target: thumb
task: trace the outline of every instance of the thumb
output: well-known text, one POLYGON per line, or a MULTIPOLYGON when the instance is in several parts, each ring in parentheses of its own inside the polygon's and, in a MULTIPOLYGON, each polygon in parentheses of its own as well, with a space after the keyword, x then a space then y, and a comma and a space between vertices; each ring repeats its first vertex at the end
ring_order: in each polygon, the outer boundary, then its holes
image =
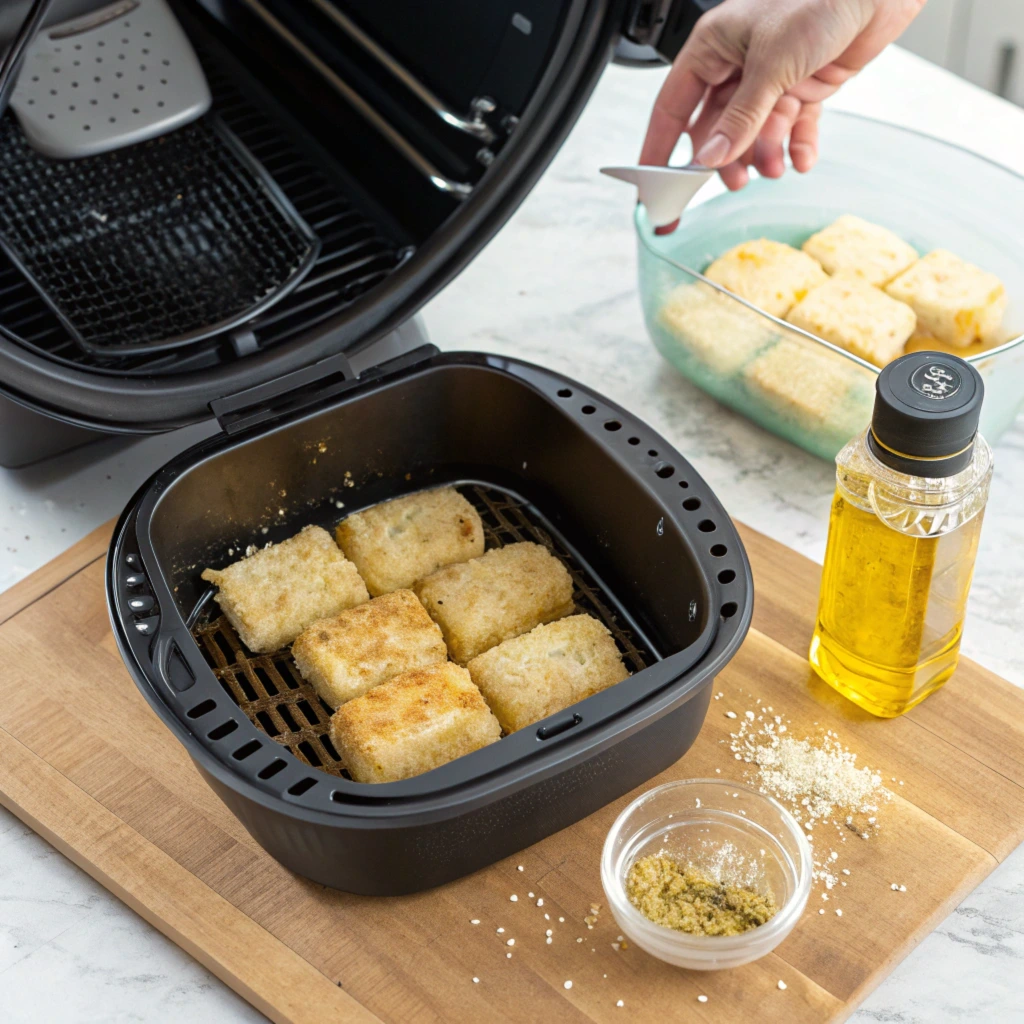
POLYGON ((708 167, 720 168, 735 160, 750 148, 787 87, 772 67, 764 63, 747 61, 738 86, 695 157, 696 161, 708 167))

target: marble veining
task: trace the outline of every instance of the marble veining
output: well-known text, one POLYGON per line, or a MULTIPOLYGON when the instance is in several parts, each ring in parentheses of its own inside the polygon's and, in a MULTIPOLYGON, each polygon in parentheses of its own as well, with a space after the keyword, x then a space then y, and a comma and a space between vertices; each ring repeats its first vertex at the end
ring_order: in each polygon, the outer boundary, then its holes
MULTIPOLYGON (((596 167, 633 159, 662 73, 613 68, 605 75, 577 127, 543 179, 495 240, 424 312, 433 339, 441 348, 485 350, 535 360, 581 380, 643 418, 691 461, 733 515, 820 562, 833 482, 832 467, 761 431, 691 386, 662 361, 646 338, 634 284, 635 264, 629 189, 596 175, 596 167)), ((262 1016, 6 811, 0 811, 0 1020, 28 1024, 55 1021, 256 1021, 262 1016)), ((1018 850, 900 964, 852 1017, 856 1024, 1024 1020, 1024 850, 1018 850)), ((0 472, 0 589, 10 586, 115 513, 152 470, 204 432, 200 429, 130 445, 111 443, 20 472, 0 472)), ((1024 113, 911 55, 892 48, 841 93, 835 105, 908 125, 951 139, 1016 168, 1024 168, 1024 113)), ((1024 515, 1024 419, 996 449, 996 469, 963 646, 967 654, 1016 683, 1024 686, 1024 515)))

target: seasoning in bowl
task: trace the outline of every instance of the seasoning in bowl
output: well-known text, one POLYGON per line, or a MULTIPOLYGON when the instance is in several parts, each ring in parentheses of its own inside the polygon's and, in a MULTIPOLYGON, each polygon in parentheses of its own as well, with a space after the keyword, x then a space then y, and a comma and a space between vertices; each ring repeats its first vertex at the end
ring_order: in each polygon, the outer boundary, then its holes
POLYGON ((691 934, 715 936, 736 936, 764 924, 779 910, 772 891, 759 892, 752 887, 716 879, 692 864, 681 866, 664 854, 651 854, 641 858, 632 864, 626 879, 626 894, 631 904, 649 920, 656 924, 691 934))

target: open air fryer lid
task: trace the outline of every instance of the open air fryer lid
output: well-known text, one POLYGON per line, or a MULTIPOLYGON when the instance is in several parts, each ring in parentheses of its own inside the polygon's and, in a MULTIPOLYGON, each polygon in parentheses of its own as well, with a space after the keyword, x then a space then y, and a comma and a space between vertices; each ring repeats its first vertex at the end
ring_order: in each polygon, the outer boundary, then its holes
MULTIPOLYGON (((571 128, 624 32, 634 39, 625 63, 642 63, 659 59, 649 44, 662 26, 672 24, 675 35, 664 44, 672 54, 705 4, 692 0, 658 3, 655 17, 646 4, 611 0, 506 0, 485 5, 457 3, 430 8, 430 20, 413 0, 388 5, 390 21, 413 27, 402 41, 387 39, 388 23, 372 0, 312 0, 301 6, 278 0, 181 0, 173 6, 200 52, 209 33, 223 50, 264 71, 259 80, 301 96, 312 106, 344 98, 377 132, 382 164, 402 163, 411 137, 430 172, 431 133, 454 127, 462 152, 476 151, 471 184, 443 174, 433 183, 451 210, 397 269, 341 310, 280 341, 216 365, 189 370, 187 359, 168 371, 120 373, 116 364, 78 366, 0 334, 0 390, 16 401, 65 422, 117 432, 154 433, 210 418, 211 403, 271 382, 342 352, 352 355, 405 322, 468 263, 504 223, 533 186, 571 128), (390 101, 368 76, 361 96, 333 68, 328 50, 313 50, 301 32, 308 11, 338 27, 384 68, 379 74, 402 83, 407 105, 417 108, 419 126, 400 139, 388 138, 388 123, 378 124, 390 101), (449 66, 460 51, 464 56, 444 88, 451 108, 440 108, 437 96, 422 87, 437 66, 449 66), (382 56, 373 50, 381 38, 390 46, 382 56), (422 45, 428 37, 441 41, 434 47, 422 45)), ((85 3, 63 0, 56 5, 65 16, 77 14, 85 3)), ((11 29, 11 10, 25 11, 27 3, 6 7, 0 32, 11 29)), ((282 97, 266 91, 263 102, 274 107, 282 97)), ((398 189, 393 202, 404 201, 398 189)))

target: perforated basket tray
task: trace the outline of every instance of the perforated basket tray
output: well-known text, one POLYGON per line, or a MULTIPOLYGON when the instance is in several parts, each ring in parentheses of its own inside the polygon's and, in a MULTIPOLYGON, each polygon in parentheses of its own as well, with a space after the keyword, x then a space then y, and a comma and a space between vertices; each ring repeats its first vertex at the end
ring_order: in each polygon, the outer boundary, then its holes
MULTIPOLYGON (((290 868, 323 883, 356 892, 383 894, 419 890, 465 874, 566 826, 655 775, 685 753, 704 720, 712 679, 737 648, 750 622, 753 586, 740 538, 709 488, 678 453, 634 417, 567 379, 523 363, 470 354, 440 355, 428 348, 381 369, 372 379, 324 385, 333 395, 283 420, 266 410, 261 424, 204 443, 157 472, 122 517, 108 561, 108 592, 118 644, 142 692, 186 747, 204 776, 260 843, 290 868), (198 577, 204 565, 223 565, 248 544, 283 539, 310 521, 331 526, 343 515, 399 494, 452 482, 480 506, 492 545, 527 536, 549 546, 574 574, 577 604, 610 625, 634 673, 628 680, 481 750, 403 782, 368 785, 346 779, 325 736, 326 711, 304 689, 286 654, 252 657, 209 612, 209 588, 198 577)), ((259 420, 258 409, 232 422, 259 420)), ((280 399, 294 411, 298 396, 280 399)))

